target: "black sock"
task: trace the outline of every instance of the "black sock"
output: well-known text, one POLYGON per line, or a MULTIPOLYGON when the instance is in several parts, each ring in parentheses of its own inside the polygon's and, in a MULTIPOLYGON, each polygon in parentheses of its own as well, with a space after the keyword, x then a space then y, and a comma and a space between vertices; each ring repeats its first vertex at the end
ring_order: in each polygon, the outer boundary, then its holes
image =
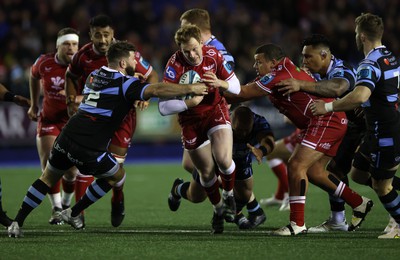
POLYGON ((85 194, 71 209, 72 211, 70 216, 75 217, 79 215, 81 211, 85 210, 87 208, 99 199, 101 198, 112 189, 112 186, 103 178, 94 181, 87 189, 85 194), (100 190, 101 195, 95 190, 100 190))
POLYGON ((46 196, 50 189, 44 182, 39 179, 37 179, 30 187, 28 190, 26 195, 15 219, 18 223, 21 228, 26 218, 31 212, 33 209, 40 205, 43 200, 46 196))
POLYGON ((400 214, 395 214, 397 210, 397 212, 398 212, 400 208, 400 196, 395 189, 392 189, 389 193, 384 196, 380 197, 379 198, 382 203, 384 207, 389 213, 396 221, 398 223, 400 223, 400 214))
POLYGON ((262 215, 263 213, 263 211, 258 202, 255 198, 254 200, 248 203, 247 204, 247 210, 250 215, 262 215))
POLYGON ((236 197, 235 199, 236 207, 236 211, 237 213, 241 212, 241 211, 243 208, 247 203, 246 201, 242 201, 237 199, 236 197))

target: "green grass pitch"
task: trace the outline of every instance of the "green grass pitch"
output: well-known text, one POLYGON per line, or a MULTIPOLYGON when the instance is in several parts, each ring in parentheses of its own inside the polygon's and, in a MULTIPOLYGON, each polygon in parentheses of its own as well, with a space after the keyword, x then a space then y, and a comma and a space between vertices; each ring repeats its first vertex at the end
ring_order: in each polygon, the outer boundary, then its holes
MULTIPOLYGON (((255 230, 249 231, 239 231, 234 224, 226 223, 224 233, 220 235, 210 235, 212 208, 208 200, 200 204, 192 204, 183 200, 180 209, 176 212, 170 212, 167 203, 167 197, 174 179, 179 176, 189 181, 190 175, 184 172, 179 164, 126 164, 127 176, 124 188, 125 194, 126 217, 120 228, 113 228, 110 222, 111 192, 89 208, 86 212, 86 229, 82 231, 73 230, 69 225, 54 226, 48 225, 51 209, 47 198, 27 219, 23 228, 25 237, 18 239, 8 238, 5 228, 0 231, 0 259, 187 259, 400 259, 400 240, 380 240, 376 238, 388 223, 388 217, 374 192, 369 188, 351 183, 352 187, 361 194, 374 200, 375 205, 360 229, 355 232, 338 232, 291 237, 275 237, 270 235, 271 231, 289 223, 289 212, 280 212, 276 207, 264 209, 267 215, 267 221, 255 230)), ((3 187, 3 206, 11 218, 15 216, 29 186, 40 174, 39 166, 33 167, 10 168, 4 167, 0 169, 0 175, 3 187)), ((329 216, 329 205, 326 193, 311 185, 307 194, 306 213, 306 227, 318 225, 329 216)), ((255 194, 258 199, 269 196, 274 193, 277 180, 265 164, 260 165, 254 164, 255 194)), ((351 209, 347 207, 347 220, 351 219, 351 209)))

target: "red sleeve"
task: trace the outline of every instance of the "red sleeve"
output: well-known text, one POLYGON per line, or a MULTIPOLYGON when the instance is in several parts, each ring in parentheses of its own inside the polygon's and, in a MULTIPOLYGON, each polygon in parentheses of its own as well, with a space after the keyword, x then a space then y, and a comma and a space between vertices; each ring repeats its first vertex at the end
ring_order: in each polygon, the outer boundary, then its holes
POLYGON ((225 60, 223 56, 219 51, 216 58, 218 66, 217 74, 216 74, 219 79, 224 80, 229 80, 234 74, 234 72, 230 64, 226 61, 225 60))
POLYGON ((40 71, 40 67, 44 59, 45 55, 40 55, 32 66, 31 69, 31 76, 36 79, 40 79, 41 78, 40 71))
POLYGON ((71 62, 68 67, 69 72, 76 76, 77 77, 81 77, 84 73, 84 69, 81 65, 81 61, 82 53, 78 51, 78 52, 73 55, 71 62))
POLYGON ((135 70, 136 72, 140 73, 146 77, 150 74, 153 69, 153 68, 150 63, 141 56, 140 52, 136 51, 135 54, 135 59, 137 62, 135 70))
POLYGON ((165 82, 178 83, 183 71, 182 65, 177 61, 178 56, 176 53, 169 59, 164 71, 163 77, 163 81, 165 82))

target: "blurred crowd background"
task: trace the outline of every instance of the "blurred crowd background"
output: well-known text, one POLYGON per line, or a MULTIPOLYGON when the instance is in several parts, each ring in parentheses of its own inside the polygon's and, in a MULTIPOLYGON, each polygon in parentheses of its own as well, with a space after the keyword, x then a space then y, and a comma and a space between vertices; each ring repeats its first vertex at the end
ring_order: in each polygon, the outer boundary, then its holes
POLYGON ((88 24, 91 17, 103 13, 112 17, 116 31, 116 38, 133 42, 145 58, 149 60, 161 76, 168 58, 177 48, 173 40, 174 33, 180 24, 179 18, 183 11, 196 7, 207 9, 210 13, 212 20, 212 31, 226 46, 236 59, 238 76, 243 83, 254 78, 253 61, 253 51, 259 45, 269 42, 280 44, 294 61, 299 61, 300 50, 299 45, 302 39, 312 33, 321 33, 327 35, 331 41, 335 55, 356 65, 363 55, 356 50, 354 35, 354 19, 362 12, 372 12, 383 17, 385 25, 384 43, 395 52, 400 50, 399 36, 400 30, 400 0, 337 0, 333 1, 293 0, 267 1, 247 0, 243 1, 225 0, 194 0, 190 1, 178 0, 20 0, 0 0, 0 81, 17 93, 28 95, 28 80, 30 67, 40 54, 54 51, 56 35, 59 29, 69 26, 80 30, 80 46, 88 42, 88 24))
MULTIPOLYGON (((166 61, 177 48, 173 39, 174 33, 180 25, 179 18, 184 11, 191 8, 203 8, 209 11, 212 22, 212 32, 226 47, 236 59, 236 72, 242 84, 251 81, 256 76, 253 67, 253 54, 256 47, 262 44, 270 42, 281 45, 289 57, 300 65, 301 57, 300 42, 314 32, 324 34, 331 40, 333 54, 356 66, 363 56, 355 47, 354 19, 363 12, 369 12, 380 15, 384 19, 385 29, 383 43, 398 56, 400 51, 399 35, 400 29, 400 0, 317 0, 282 0, 278 1, 268 0, 194 0, 188 1, 178 0, 23 0, 0 0, 0 82, 16 93, 29 97, 29 88, 28 84, 30 67, 41 53, 54 52, 57 32, 64 27, 72 27, 80 31, 80 47, 88 42, 89 18, 102 13, 109 15, 114 21, 116 38, 134 43, 143 56, 151 63, 161 77, 166 61)), ((17 140, 19 128, 25 128, 25 134, 21 132, 20 136, 35 136, 35 124, 10 120, 21 115, 27 111, 17 114, 17 107, 0 114, 0 141, 13 139, 17 140), (4 125, 8 118, 8 126, 4 125)), ((147 121, 154 129, 162 129, 168 122, 157 119, 154 123, 147 121)), ((269 120, 275 125, 278 114, 275 110, 271 110, 269 120)), ((146 120, 156 120, 148 116, 146 120)), ((176 136, 179 140, 179 128, 176 136)), ((280 118, 279 124, 284 124, 280 118)), ((34 144, 34 137, 30 143, 34 144)), ((154 110, 155 115, 159 111, 154 110)))

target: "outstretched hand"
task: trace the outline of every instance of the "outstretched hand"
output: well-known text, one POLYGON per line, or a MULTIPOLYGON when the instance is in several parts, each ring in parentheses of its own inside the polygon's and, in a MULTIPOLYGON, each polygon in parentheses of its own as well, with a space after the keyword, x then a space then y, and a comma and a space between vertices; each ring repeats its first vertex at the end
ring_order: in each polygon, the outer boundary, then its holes
POLYGON ((209 70, 202 75, 202 77, 201 81, 207 84, 208 86, 216 88, 221 88, 225 90, 229 87, 229 85, 226 81, 218 79, 217 75, 209 70))
POLYGON ((300 81, 296 79, 292 78, 290 78, 288 79, 282 80, 275 85, 279 87, 278 90, 278 92, 283 92, 283 96, 285 96, 290 94, 301 90, 300 83, 300 81))
POLYGON ((315 100, 312 104, 311 102, 310 109, 311 111, 314 116, 323 115, 327 113, 327 112, 325 108, 325 102, 321 100, 315 100))
POLYGON ((185 101, 188 108, 191 108, 197 106, 199 104, 200 104, 204 97, 204 95, 196 95, 192 96, 192 98, 188 99, 185 101))
POLYGON ((149 104, 149 101, 140 101, 138 100, 134 102, 134 107, 140 110, 141 111, 143 111, 148 108, 149 104))
POLYGON ((196 84, 192 84, 188 85, 191 86, 191 90, 193 95, 207 95, 208 93, 208 89, 207 85, 206 85, 203 83, 194 83, 196 84))
POLYGON ((255 147, 248 143, 247 142, 247 146, 255 157, 258 162, 258 164, 261 164, 262 163, 263 153, 261 150, 255 147))

